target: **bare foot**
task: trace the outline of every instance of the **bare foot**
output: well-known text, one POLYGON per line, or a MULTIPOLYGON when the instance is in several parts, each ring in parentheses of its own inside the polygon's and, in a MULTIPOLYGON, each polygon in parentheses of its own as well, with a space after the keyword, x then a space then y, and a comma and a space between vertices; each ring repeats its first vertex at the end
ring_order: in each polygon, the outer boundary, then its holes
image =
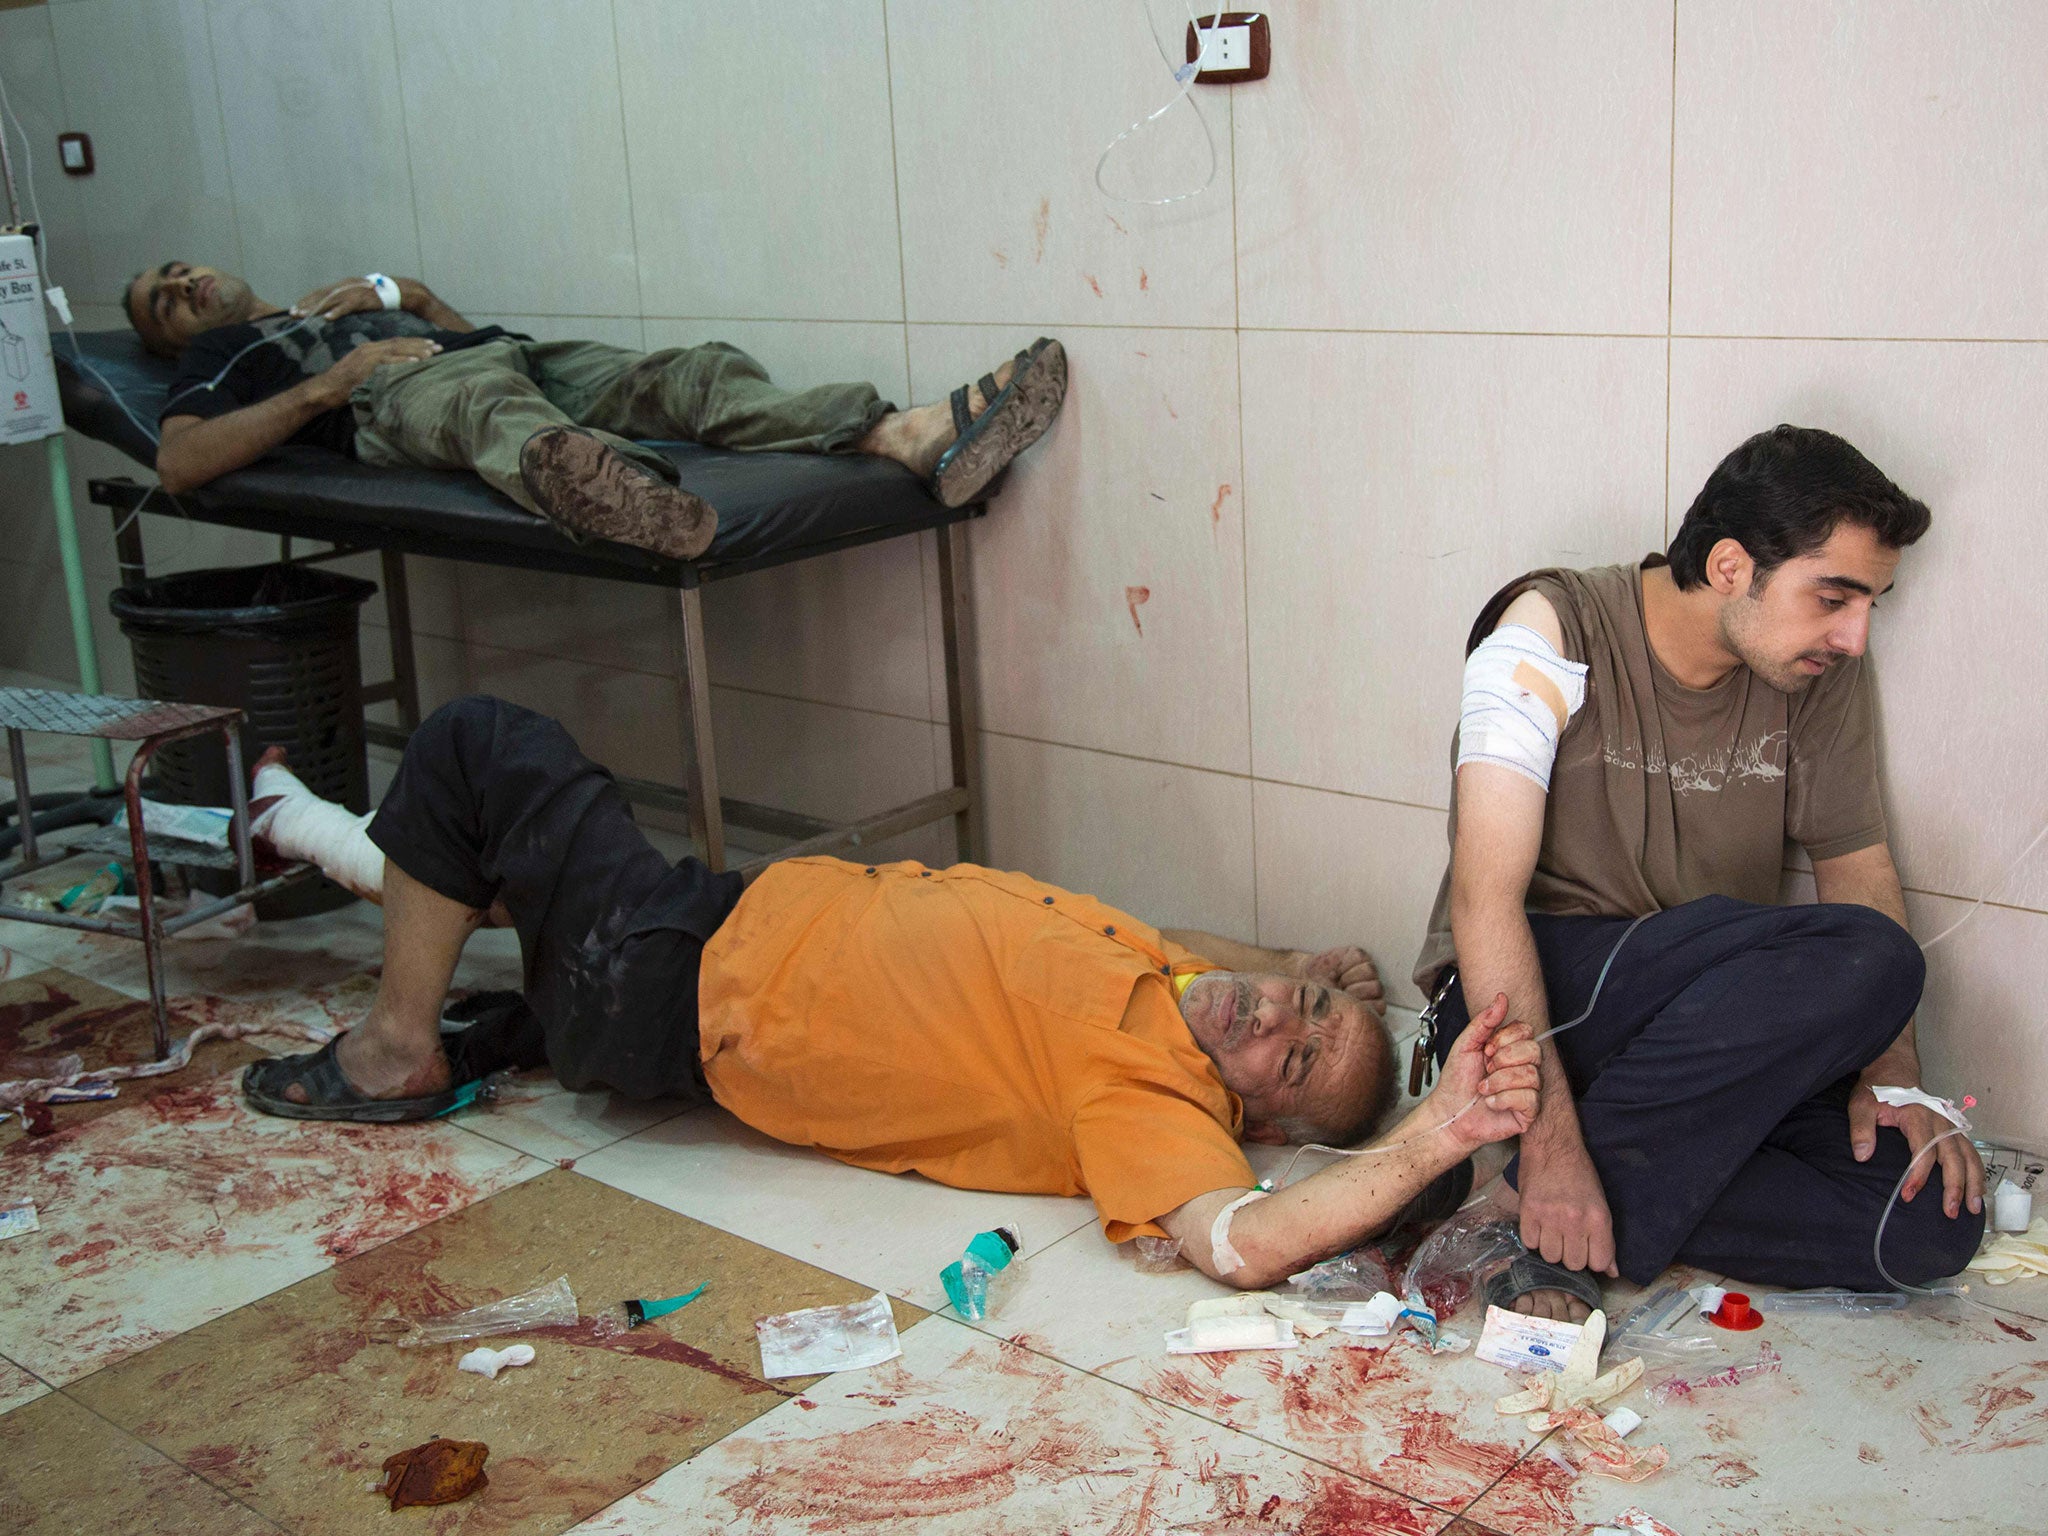
MULTIPOLYGON (((1581 1298, 1562 1291, 1543 1289, 1523 1294, 1511 1303, 1512 1309, 1520 1314, 1573 1323, 1583 1322, 1592 1311, 1581 1298)), ((1519 1215, 1519 1192, 1503 1176, 1495 1178, 1481 1194, 1503 1218, 1512 1219, 1519 1215)))
MULTIPOLYGON (((336 1059, 347 1082, 367 1099, 400 1099, 424 1097, 442 1092, 450 1086, 452 1074, 446 1056, 436 1044, 430 1058, 403 1058, 380 1039, 374 1018, 343 1035, 336 1048, 336 1059)), ((283 1097, 303 1105, 310 1100, 302 1084, 295 1082, 285 1088, 283 1097)))
MULTIPOLYGON (((924 478, 932 474, 939 460, 959 435, 951 413, 950 399, 886 415, 857 446, 857 450, 892 459, 924 478)), ((967 404, 970 417, 978 416, 989 404, 977 382, 968 386, 967 404)), ((1004 360, 990 375, 1000 391, 1014 374, 1017 365, 1014 357, 1004 360)))

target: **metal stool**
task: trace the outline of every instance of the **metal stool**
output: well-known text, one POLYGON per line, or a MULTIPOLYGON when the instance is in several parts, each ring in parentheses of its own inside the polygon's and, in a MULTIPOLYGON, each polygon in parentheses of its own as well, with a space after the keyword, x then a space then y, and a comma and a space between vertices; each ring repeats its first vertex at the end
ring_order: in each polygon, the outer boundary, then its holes
POLYGON ((239 741, 239 709, 0 686, 0 725, 6 729, 19 821, 21 857, 0 867, 0 883, 87 854, 104 853, 133 862, 140 926, 105 918, 31 909, 0 902, 0 918, 140 939, 145 948, 157 1060, 166 1058, 170 1049, 161 946, 164 938, 316 873, 315 866, 299 862, 261 881, 256 879, 249 829, 248 797, 239 741), (140 742, 127 770, 124 789, 128 828, 103 828, 47 859, 38 852, 23 733, 28 731, 107 741, 140 742), (230 851, 147 832, 142 812, 141 783, 149 760, 162 745, 219 730, 225 743, 231 796, 230 851), (237 869, 239 889, 162 922, 158 919, 151 875, 151 861, 237 869))

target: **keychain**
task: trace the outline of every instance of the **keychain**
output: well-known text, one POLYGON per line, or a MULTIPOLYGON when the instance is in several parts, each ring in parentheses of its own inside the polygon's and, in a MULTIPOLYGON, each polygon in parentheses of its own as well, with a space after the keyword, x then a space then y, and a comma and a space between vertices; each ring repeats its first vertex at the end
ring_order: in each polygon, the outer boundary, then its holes
POLYGON ((1407 1089, 1409 1098, 1418 1096, 1434 1077, 1436 1066, 1434 1047, 1438 1011, 1457 975, 1454 968, 1447 972, 1435 994, 1418 1017, 1418 1031, 1412 1047, 1407 1089))

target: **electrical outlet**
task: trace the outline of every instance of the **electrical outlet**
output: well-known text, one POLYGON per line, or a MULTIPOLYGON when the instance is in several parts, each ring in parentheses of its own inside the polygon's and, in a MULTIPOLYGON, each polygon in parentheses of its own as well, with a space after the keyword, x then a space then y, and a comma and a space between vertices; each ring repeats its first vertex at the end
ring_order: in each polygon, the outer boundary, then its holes
POLYGON ((1203 61, 1202 74, 1249 70, 1251 62, 1251 28, 1249 24, 1198 28, 1200 43, 1197 54, 1203 61))
POLYGON ((1186 31, 1186 56, 1189 64, 1201 59, 1202 66, 1195 80, 1201 84, 1233 84, 1265 78, 1270 68, 1270 29, 1267 15, 1257 12, 1232 12, 1197 18, 1186 31))

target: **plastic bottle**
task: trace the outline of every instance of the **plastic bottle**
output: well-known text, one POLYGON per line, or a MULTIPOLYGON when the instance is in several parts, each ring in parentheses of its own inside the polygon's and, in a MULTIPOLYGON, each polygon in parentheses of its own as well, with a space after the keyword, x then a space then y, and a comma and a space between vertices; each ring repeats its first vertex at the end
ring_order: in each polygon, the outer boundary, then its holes
POLYGON ((948 1297, 961 1317, 969 1321, 980 1321, 987 1315, 990 1282, 994 1276, 1008 1268, 1021 1249, 1021 1238, 1015 1225, 1005 1225, 975 1235, 960 1259, 942 1269, 941 1280, 948 1297))

